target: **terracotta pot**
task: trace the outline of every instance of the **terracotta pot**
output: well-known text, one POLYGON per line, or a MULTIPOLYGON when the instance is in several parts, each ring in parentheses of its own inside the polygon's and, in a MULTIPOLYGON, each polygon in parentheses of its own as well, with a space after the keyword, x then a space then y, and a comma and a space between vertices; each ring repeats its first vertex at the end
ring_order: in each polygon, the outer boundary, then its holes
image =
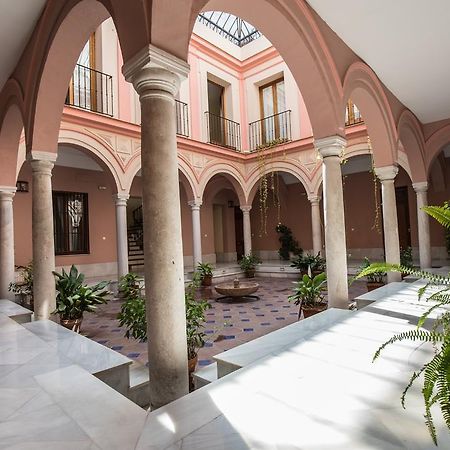
POLYGON ((197 355, 193 358, 188 360, 188 364, 189 384, 189 391, 191 392, 195 389, 193 375, 194 371, 195 371, 198 360, 198 355, 197 355))
POLYGON ((247 278, 254 278, 255 276, 255 271, 257 271, 253 268, 254 269, 249 269, 245 271, 245 274, 247 278))
POLYGON ((81 332, 80 331, 81 326, 83 318, 83 317, 75 319, 64 319, 60 317, 60 325, 77 333, 81 332))
POLYGON ((205 275, 202 279, 202 283, 201 281, 202 286, 211 286, 212 284, 212 275, 205 275))
POLYGON ((383 282, 367 282, 367 291, 369 292, 379 288, 380 287, 384 286, 386 284, 383 282))
POLYGON ((302 306, 301 310, 300 311, 300 316, 302 310, 303 312, 304 318, 306 318, 310 317, 327 309, 328 304, 320 304, 322 305, 317 305, 312 307, 308 307, 302 306))
POLYGON ((313 270, 312 273, 312 278, 313 278, 318 275, 324 272, 325 271, 319 270, 313 270))

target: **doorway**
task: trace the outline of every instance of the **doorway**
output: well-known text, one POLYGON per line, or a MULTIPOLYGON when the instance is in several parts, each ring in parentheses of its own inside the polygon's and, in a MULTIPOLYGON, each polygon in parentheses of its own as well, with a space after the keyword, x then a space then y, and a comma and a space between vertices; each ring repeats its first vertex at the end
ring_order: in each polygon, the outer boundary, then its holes
POLYGON ((397 214, 399 237, 400 248, 405 249, 411 246, 410 217, 409 211, 408 190, 408 186, 404 186, 395 188, 396 196, 397 214))
POLYGON ((235 233, 236 248, 237 260, 240 261, 245 255, 244 241, 243 226, 243 213, 239 206, 234 206, 234 211, 235 233))

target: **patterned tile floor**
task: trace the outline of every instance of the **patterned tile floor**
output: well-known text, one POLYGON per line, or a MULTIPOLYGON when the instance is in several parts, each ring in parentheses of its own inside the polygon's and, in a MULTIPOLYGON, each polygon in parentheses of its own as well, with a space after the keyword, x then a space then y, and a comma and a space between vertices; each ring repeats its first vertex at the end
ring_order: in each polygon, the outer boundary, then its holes
MULTIPOLYGON (((208 337, 205 347, 199 351, 199 366, 204 366, 213 362, 212 356, 283 327, 296 321, 298 312, 297 306, 288 302, 287 297, 292 293, 293 279, 265 278, 255 278, 260 285, 258 292, 259 300, 251 302, 229 304, 216 302, 218 295, 213 288, 200 288, 198 294, 199 298, 208 299, 211 305, 206 314, 205 332, 208 337)), ((98 313, 85 315, 82 328, 82 334, 143 364, 147 364, 147 344, 124 337, 124 329, 119 327, 117 319, 121 304, 121 300, 114 300, 98 309, 98 313)), ((366 292, 365 282, 355 282, 350 286, 349 294, 350 300, 366 292)))

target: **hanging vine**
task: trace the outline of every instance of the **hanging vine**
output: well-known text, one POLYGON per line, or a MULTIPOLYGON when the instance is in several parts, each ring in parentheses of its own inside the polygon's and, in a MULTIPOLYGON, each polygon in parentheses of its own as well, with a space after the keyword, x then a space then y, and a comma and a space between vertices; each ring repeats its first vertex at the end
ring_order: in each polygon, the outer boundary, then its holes
POLYGON ((374 223, 371 230, 375 230, 378 234, 382 234, 381 221, 381 208, 379 196, 379 181, 375 171, 375 166, 371 144, 370 137, 368 137, 367 140, 369 150, 369 154, 371 159, 371 169, 370 171, 372 175, 374 188, 373 192, 375 205, 375 212, 374 223))

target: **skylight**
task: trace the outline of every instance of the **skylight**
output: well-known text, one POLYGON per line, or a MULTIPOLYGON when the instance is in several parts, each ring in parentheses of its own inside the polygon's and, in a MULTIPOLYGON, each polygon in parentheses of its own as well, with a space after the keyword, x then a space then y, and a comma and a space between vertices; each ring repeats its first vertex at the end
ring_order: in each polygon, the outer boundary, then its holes
POLYGON ((261 33, 252 25, 238 17, 228 13, 217 11, 210 11, 202 13, 198 16, 197 20, 202 23, 211 28, 219 34, 232 42, 237 46, 241 47, 255 40, 261 36, 261 33))

